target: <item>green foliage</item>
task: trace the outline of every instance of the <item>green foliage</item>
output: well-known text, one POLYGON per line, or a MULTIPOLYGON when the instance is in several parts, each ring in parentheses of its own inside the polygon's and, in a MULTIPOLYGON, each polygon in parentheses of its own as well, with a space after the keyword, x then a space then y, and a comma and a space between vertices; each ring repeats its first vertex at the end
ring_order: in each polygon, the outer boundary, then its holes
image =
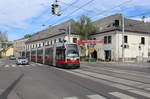
POLYGON ((33 36, 30 34, 27 34, 23 37, 25 38, 29 38, 33 36))
POLYGON ((83 14, 80 18, 79 22, 76 23, 75 28, 75 32, 79 35, 81 40, 89 40, 90 38, 90 34, 94 32, 97 32, 98 28, 97 30, 97 26, 96 28, 92 23, 90 18, 84 15, 83 14))

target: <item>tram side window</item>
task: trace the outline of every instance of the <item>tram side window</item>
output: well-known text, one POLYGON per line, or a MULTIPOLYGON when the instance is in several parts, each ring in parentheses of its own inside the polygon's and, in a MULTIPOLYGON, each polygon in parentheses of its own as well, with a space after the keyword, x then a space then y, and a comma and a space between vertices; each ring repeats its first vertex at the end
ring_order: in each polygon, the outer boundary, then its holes
POLYGON ((64 60, 65 58, 65 49, 63 48, 57 48, 56 51, 56 59, 59 60, 64 60))

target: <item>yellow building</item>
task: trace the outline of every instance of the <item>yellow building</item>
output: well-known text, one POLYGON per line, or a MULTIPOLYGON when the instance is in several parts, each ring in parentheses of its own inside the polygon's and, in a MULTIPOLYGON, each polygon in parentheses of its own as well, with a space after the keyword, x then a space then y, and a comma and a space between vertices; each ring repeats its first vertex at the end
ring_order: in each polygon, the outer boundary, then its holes
POLYGON ((2 51, 2 57, 13 55, 14 55, 13 51, 14 53, 14 48, 10 47, 11 48, 8 48, 2 51))

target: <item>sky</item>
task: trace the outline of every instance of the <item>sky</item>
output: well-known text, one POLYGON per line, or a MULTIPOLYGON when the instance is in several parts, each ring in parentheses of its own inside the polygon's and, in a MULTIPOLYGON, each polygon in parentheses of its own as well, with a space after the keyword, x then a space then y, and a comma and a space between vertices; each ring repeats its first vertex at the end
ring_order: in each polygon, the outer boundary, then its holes
MULTIPOLYGON (((41 31, 49 27, 54 25, 59 24, 68 20, 71 19, 79 20, 80 15, 85 15, 91 18, 92 20, 93 21, 112 15, 112 14, 121 13, 127 18, 132 18, 137 20, 141 20, 141 16, 136 17, 136 16, 142 13, 150 12, 150 0, 58 0, 58 4, 60 5, 61 16, 58 16, 52 15, 51 10, 51 4, 55 2, 55 0, 0 0, 0 31, 5 32, 7 32, 8 37, 9 41, 11 41, 19 39, 23 37, 27 34, 33 34, 37 32, 41 31), (82 9, 78 10, 77 9, 81 7, 81 8, 82 9), (131 17, 131 16, 135 16, 135 17, 131 17)), ((146 16, 146 21, 150 21, 150 13, 147 14, 143 16, 146 16)))

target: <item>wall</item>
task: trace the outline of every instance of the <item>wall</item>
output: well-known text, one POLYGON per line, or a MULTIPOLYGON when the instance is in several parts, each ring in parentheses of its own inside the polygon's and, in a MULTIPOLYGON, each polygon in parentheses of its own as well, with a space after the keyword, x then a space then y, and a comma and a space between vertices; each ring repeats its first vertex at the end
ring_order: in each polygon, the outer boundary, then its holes
POLYGON ((6 56, 14 55, 14 54, 13 51, 14 53, 14 48, 9 48, 6 52, 6 56))
MULTIPOLYGON (((149 58, 148 57, 148 47, 150 44, 150 36, 148 34, 136 33, 129 32, 125 32, 125 34, 123 34, 128 36, 128 42, 129 48, 125 48, 124 50, 124 54, 125 60, 129 61, 136 60, 136 58, 140 56, 141 58, 141 56, 145 59, 149 58), (140 44, 141 42, 141 37, 145 37, 145 43, 144 45, 140 44), (141 50, 140 51, 139 46, 141 46, 141 50)), ((117 56, 120 58, 122 58, 122 46, 121 48, 122 42, 122 32, 117 32, 117 40, 118 38, 116 45, 118 46, 116 46, 118 54, 117 56)))

